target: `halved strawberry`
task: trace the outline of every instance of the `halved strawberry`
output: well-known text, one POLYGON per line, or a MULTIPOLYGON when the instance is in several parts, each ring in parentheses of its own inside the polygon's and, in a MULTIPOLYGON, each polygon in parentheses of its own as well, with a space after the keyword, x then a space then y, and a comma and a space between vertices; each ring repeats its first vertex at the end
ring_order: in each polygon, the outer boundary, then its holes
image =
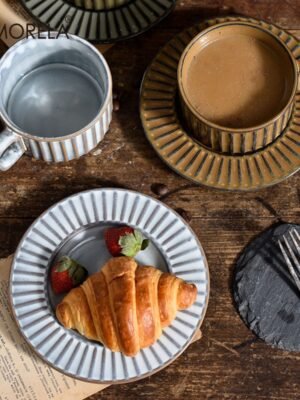
POLYGON ((52 268, 50 274, 50 278, 51 284, 53 291, 57 294, 68 292, 75 287, 79 285, 84 282, 88 275, 88 273, 86 269, 68 256, 63 256, 52 268))
POLYGON ((134 257, 138 252, 147 248, 149 244, 149 240, 146 239, 145 240, 140 231, 134 229, 128 226, 121 226, 123 227, 112 228, 108 228, 105 232, 105 239, 107 247, 111 255, 115 257, 123 255, 130 257, 134 257))

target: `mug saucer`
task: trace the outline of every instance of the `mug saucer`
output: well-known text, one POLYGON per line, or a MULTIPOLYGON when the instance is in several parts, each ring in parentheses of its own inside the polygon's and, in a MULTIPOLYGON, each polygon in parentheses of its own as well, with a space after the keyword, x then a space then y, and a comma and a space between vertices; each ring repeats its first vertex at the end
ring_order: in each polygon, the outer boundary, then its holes
POLYGON ((273 143, 262 149, 248 154, 240 155, 233 155, 221 154, 208 149, 188 133, 182 120, 178 104, 178 94, 177 71, 180 58, 187 45, 199 32, 208 27, 225 22, 238 21, 250 22, 268 29, 287 45, 296 59, 300 59, 300 48, 299 41, 291 35, 278 27, 251 18, 237 17, 224 17, 207 20, 186 30, 173 38, 158 54, 146 72, 141 87, 140 113, 143 126, 147 137, 156 152, 169 167, 182 176, 196 183, 218 189, 244 191, 255 190, 274 185, 294 174, 300 169, 300 156, 299 152, 300 138, 300 91, 296 96, 293 113, 287 127, 273 143))
POLYGON ((43 24, 54 30, 58 31, 63 27, 65 32, 79 36, 96 44, 113 43, 118 41, 132 38, 141 34, 150 29, 157 24, 169 14, 175 6, 177 0, 132 0, 128 3, 112 9, 94 10, 88 10, 77 6, 66 0, 45 0, 41 2, 40 0, 21 0, 24 6, 33 17, 43 24))

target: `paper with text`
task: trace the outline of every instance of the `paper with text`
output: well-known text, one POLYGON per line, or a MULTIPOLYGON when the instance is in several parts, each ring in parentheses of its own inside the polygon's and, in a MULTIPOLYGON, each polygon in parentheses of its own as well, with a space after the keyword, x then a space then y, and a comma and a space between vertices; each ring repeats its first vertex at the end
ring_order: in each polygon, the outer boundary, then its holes
POLYGON ((77 400, 81 400, 107 387, 106 385, 87 383, 68 377, 52 368, 40 359, 31 349, 19 332, 10 309, 8 289, 9 276, 12 257, 0 261, 0 400, 77 400))

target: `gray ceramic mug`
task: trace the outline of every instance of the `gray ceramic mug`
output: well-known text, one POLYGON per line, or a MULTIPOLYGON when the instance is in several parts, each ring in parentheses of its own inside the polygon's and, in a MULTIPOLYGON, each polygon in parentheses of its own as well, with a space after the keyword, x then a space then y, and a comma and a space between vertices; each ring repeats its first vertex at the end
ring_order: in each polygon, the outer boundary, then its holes
POLYGON ((48 162, 63 162, 77 158, 89 152, 98 145, 108 130, 112 115, 112 80, 109 68, 103 56, 91 45, 87 41, 75 36, 44 32, 37 38, 30 37, 19 42, 6 52, 0 62, 0 117, 5 127, 0 136, 0 170, 4 171, 9 169, 25 152, 37 159, 41 159, 48 162))

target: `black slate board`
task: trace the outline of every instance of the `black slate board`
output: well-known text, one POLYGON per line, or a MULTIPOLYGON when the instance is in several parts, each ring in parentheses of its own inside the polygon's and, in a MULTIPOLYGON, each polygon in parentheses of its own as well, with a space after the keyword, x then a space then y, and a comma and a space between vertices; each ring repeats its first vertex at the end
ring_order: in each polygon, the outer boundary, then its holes
POLYGON ((248 327, 260 338, 272 346, 291 351, 300 351, 300 294, 293 280, 285 263, 277 242, 279 237, 286 233, 294 226, 300 234, 300 225, 283 224, 272 227, 263 233, 249 244, 237 261, 233 285, 233 293, 236 304, 241 317, 248 327))

